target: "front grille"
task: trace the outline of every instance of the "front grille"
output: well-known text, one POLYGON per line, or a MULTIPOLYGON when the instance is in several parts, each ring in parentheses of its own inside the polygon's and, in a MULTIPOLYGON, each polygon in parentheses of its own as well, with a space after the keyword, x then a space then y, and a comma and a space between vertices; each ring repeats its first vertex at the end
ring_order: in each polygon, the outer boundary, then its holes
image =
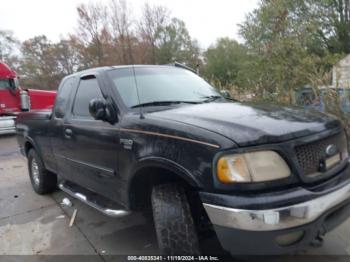
POLYGON ((320 173, 320 162, 325 160, 327 158, 326 151, 327 146, 332 144, 336 145, 340 153, 342 158, 347 157, 347 141, 346 136, 344 132, 342 133, 309 143, 301 145, 295 147, 296 156, 300 167, 304 175, 311 176, 320 173))

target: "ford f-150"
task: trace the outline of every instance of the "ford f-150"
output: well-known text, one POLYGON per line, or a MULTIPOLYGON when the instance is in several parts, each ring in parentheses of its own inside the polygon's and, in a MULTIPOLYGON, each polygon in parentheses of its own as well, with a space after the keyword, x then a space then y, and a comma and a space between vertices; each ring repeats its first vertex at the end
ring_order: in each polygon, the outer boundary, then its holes
POLYGON ((350 215, 350 171, 347 136, 341 123, 335 118, 322 113, 291 107, 281 107, 274 105, 241 103, 223 95, 196 74, 185 68, 177 66, 117 66, 90 69, 65 77, 60 84, 53 110, 28 112, 19 114, 16 125, 18 141, 22 152, 28 159, 29 176, 34 190, 40 194, 50 193, 58 187, 69 194, 110 216, 118 217, 130 215, 136 210, 151 211, 160 250, 162 254, 199 254, 202 237, 213 231, 223 248, 233 254, 276 254, 294 252, 304 248, 344 221, 350 215))

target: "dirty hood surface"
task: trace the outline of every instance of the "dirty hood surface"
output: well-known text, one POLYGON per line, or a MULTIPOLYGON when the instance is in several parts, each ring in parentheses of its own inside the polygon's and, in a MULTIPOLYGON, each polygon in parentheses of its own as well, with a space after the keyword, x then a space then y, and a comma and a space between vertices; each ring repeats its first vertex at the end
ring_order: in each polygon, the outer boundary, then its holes
POLYGON ((161 111, 151 113, 152 117, 155 117, 179 122, 203 128, 222 135, 232 140, 240 146, 246 146, 263 144, 268 143, 276 143, 316 133, 341 126, 340 122, 335 118, 319 112, 306 110, 300 108, 282 107, 271 105, 263 105, 247 104, 232 102, 213 102, 195 105, 183 106, 177 108, 161 111))

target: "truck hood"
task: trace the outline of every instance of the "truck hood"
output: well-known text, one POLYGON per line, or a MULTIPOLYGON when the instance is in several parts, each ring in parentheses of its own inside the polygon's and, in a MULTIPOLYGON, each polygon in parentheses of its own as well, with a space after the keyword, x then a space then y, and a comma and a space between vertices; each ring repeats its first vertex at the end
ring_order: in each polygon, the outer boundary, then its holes
POLYGON ((206 129, 224 136, 232 140, 240 146, 246 146, 280 142, 321 132, 325 130, 340 127, 341 123, 335 118, 319 112, 292 107, 281 107, 272 105, 260 104, 261 105, 226 102, 213 102, 196 105, 178 107, 173 109, 155 112, 150 114, 155 117, 170 120, 206 129))

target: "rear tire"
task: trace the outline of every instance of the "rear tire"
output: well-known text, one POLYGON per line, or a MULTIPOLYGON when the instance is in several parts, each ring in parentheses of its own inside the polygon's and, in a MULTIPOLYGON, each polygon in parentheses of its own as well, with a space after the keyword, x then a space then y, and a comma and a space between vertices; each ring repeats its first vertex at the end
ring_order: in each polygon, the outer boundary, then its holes
POLYGON ((51 192, 55 191, 57 184, 57 176, 54 174, 45 169, 43 163, 34 149, 30 149, 30 150, 27 156, 28 160, 28 166, 29 174, 32 186, 35 192, 42 195, 43 194, 51 193, 51 192))
POLYGON ((163 255, 199 255, 200 253, 198 238, 195 226, 188 201, 183 187, 178 184, 165 184, 161 185, 158 185, 153 188, 151 197, 152 203, 154 223, 157 236, 159 249, 163 255))

